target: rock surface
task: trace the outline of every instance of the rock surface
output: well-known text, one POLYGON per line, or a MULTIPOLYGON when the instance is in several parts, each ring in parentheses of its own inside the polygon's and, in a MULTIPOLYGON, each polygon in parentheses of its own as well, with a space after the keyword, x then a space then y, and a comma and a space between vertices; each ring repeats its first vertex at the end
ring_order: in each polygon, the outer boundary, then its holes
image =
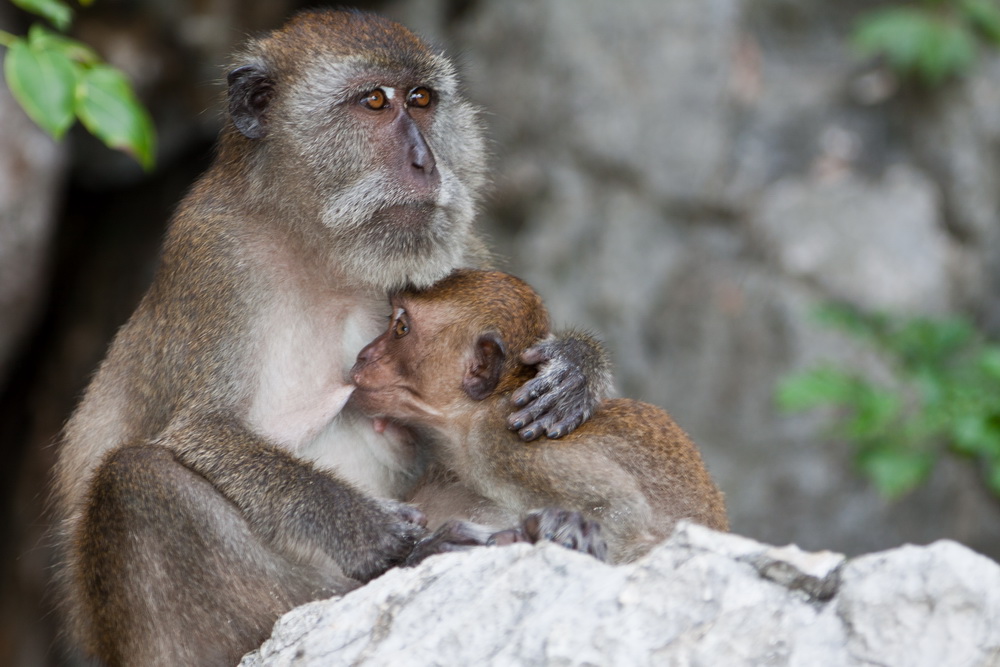
POLYGON ((994 666, 1000 663, 1000 565, 954 542, 940 541, 925 547, 907 546, 850 560, 831 552, 807 553, 792 547, 777 548, 733 535, 683 523, 670 539, 637 563, 616 568, 553 545, 485 549, 431 558, 416 569, 397 569, 343 598, 315 602, 288 612, 275 626, 273 637, 242 661, 242 667, 411 664, 416 665, 802 665, 994 666))

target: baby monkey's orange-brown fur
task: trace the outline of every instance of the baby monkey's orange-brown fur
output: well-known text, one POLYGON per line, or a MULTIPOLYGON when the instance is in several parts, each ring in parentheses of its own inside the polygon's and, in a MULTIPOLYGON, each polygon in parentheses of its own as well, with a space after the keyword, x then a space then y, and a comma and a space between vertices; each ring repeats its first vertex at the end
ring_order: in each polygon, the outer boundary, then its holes
POLYGON ((729 529, 722 494, 712 481, 694 444, 664 410, 629 398, 606 400, 587 423, 560 440, 544 439, 527 447, 504 424, 509 394, 534 372, 519 357, 531 344, 549 333, 549 318, 539 296, 523 280, 498 272, 459 270, 428 290, 403 292, 391 298, 393 313, 388 330, 363 350, 351 375, 357 387, 351 400, 369 415, 394 420, 420 432, 433 445, 431 471, 412 497, 427 512, 432 526, 450 518, 463 518, 500 527, 515 525, 526 512, 546 505, 576 510, 602 524, 612 562, 632 561, 669 534, 678 520, 687 519, 720 530, 729 529))

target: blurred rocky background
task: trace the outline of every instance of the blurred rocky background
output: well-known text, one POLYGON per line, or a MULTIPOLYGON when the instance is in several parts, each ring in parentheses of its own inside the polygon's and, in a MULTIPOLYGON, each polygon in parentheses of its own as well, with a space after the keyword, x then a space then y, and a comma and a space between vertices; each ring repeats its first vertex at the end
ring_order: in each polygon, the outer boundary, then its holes
MULTIPOLYGON (((557 323, 591 328, 606 341, 614 356, 620 393, 665 406, 694 437, 727 497, 734 531, 762 541, 857 554, 911 542, 953 538, 994 559, 1000 558, 1000 506, 972 465, 942 458, 927 483, 899 500, 886 501, 856 469, 850 447, 825 433, 830 413, 788 416, 775 409, 774 386, 783 377, 825 360, 847 367, 879 368, 868 349, 812 319, 814 306, 831 300, 908 314, 963 314, 992 336, 1000 334, 1000 61, 986 52, 966 77, 931 91, 912 91, 852 50, 849 37, 859 14, 882 2, 808 0, 548 0, 542 1, 404 0, 356 4, 399 19, 458 58, 472 99, 482 106, 492 143, 494 184, 481 220, 504 267, 532 282, 546 298, 557 323)), ((223 0, 100 0, 78 14, 72 32, 129 74, 156 119, 160 144, 157 168, 149 174, 78 129, 59 145, 34 128, 0 86, 0 637, 0 665, 59 665, 58 623, 46 594, 50 560, 44 511, 53 440, 117 328, 124 322, 150 279, 167 216, 208 161, 219 124, 225 55, 249 33, 273 28, 303 3, 223 0)), ((22 34, 29 18, 0 1, 0 29, 22 34)))

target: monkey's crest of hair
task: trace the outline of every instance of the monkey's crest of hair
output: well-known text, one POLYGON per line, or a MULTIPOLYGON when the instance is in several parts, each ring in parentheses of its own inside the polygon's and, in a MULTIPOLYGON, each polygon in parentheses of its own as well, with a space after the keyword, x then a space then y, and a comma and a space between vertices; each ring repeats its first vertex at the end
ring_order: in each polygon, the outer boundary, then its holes
POLYGON ((414 63, 424 60, 437 66, 444 59, 435 54, 423 40, 404 26, 379 15, 353 10, 330 11, 318 10, 305 10, 295 15, 281 28, 248 43, 244 57, 258 57, 267 53, 271 64, 286 72, 295 72, 304 64, 309 64, 319 58, 337 57, 342 58, 363 53, 368 61, 387 68, 412 67, 414 63))
POLYGON ((495 393, 501 393, 515 389, 534 374, 535 369, 522 363, 519 358, 523 352, 551 333, 549 315, 541 298, 529 284, 514 276, 503 272, 472 269, 459 269, 428 289, 408 291, 407 296, 418 303, 423 300, 432 304, 446 298, 450 308, 457 309, 458 315, 452 328, 465 336, 471 331, 478 335, 491 332, 498 336, 503 345, 504 361, 502 379, 495 393))

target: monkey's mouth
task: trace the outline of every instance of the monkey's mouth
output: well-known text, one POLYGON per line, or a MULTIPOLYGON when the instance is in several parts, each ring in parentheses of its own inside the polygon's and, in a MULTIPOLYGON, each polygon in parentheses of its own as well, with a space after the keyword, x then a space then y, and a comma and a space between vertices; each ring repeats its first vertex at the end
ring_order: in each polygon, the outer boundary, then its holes
POLYGON ((415 202, 403 204, 391 205, 376 212, 374 218, 376 222, 382 222, 397 226, 416 228, 427 226, 432 221, 436 206, 431 202, 415 202))

